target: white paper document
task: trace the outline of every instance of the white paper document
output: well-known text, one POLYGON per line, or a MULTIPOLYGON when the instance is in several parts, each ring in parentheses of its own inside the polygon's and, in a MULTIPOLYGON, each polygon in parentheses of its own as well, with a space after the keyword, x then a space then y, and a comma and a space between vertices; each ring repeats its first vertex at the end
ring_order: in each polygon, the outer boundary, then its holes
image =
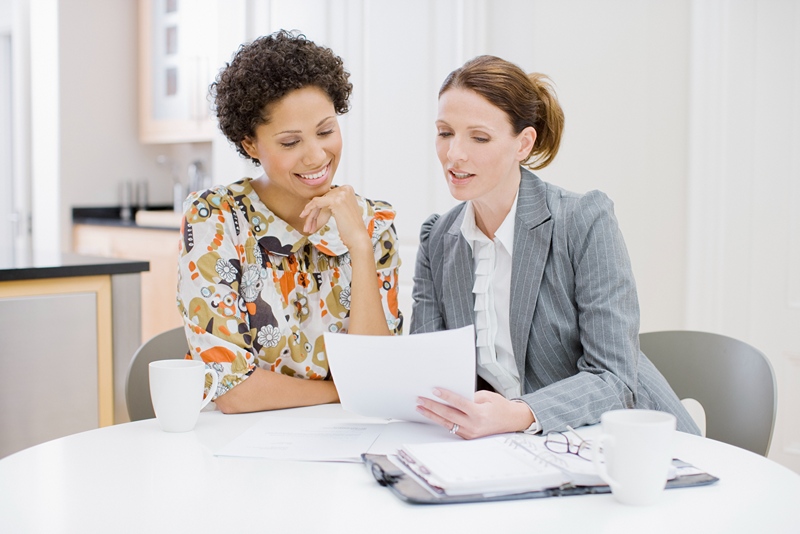
POLYGON ((429 423, 433 423, 416 411, 418 396, 437 399, 432 393, 433 388, 444 388, 470 399, 474 397, 476 376, 474 327, 470 325, 459 329, 403 336, 371 336, 325 333, 324 338, 329 367, 338 391, 343 409, 361 415, 429 423))
POLYGON ((398 452, 398 456, 407 467, 433 487, 439 488, 449 495, 463 495, 477 493, 518 493, 556 487, 570 481, 565 472, 542 458, 536 449, 519 446, 514 435, 507 434, 454 443, 429 443, 404 445, 398 452))
POLYGON ((361 462, 360 455, 368 450, 383 430, 385 423, 377 423, 340 419, 265 417, 217 452, 217 456, 252 457, 287 460, 361 462))

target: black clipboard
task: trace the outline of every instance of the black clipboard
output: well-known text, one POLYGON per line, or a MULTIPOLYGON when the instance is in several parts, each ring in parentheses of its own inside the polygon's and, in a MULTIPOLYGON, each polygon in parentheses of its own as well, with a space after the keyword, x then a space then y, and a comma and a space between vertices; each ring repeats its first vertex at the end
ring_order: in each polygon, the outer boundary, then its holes
MULTIPOLYGON (((415 478, 401 469, 385 455, 379 455, 366 453, 361 456, 365 464, 380 485, 388 487, 397 497, 406 502, 414 504, 442 504, 497 501, 570 496, 575 495, 606 494, 611 492, 610 486, 574 486, 570 484, 544 490, 521 493, 493 495, 478 494, 458 495, 435 494, 415 478)), ((680 475, 666 483, 666 489, 702 486, 715 483, 720 479, 708 473, 703 472, 694 474, 680 475)), ((672 463, 677 467, 694 467, 675 458, 672 463)))

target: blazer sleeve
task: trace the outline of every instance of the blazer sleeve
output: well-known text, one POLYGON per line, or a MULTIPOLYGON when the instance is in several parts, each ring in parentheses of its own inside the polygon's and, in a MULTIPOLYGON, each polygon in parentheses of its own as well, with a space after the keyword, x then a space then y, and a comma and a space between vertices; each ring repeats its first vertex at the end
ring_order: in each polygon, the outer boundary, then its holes
POLYGON ((420 234, 420 243, 417 254, 412 295, 413 301, 410 334, 431 332, 445 329, 444 321, 439 305, 440 299, 437 293, 434 278, 434 268, 430 258, 435 258, 435 240, 431 239, 431 233, 436 222, 439 218, 439 214, 434 214, 422 224, 420 234))
MULTIPOLYGON (((634 407, 637 385, 639 314, 638 298, 628 253, 613 211, 613 203, 604 193, 594 191, 582 196, 566 222, 568 256, 574 275, 574 290, 573 299, 577 320, 576 328, 579 336, 575 374, 554 382, 522 397, 533 409, 545 432, 564 429, 566 425, 577 426, 596 423, 604 411, 634 407)), ((551 361, 552 366, 566 365, 570 362, 551 361)), ((543 356, 532 353, 529 346, 527 358, 543 356)))

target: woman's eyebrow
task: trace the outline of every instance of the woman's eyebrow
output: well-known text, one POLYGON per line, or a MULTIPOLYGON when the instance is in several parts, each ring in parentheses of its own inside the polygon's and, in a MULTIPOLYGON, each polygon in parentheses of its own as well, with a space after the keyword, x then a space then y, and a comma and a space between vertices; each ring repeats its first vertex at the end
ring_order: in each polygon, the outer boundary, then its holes
MULTIPOLYGON (((273 135, 273 137, 276 136, 284 134, 298 134, 303 132, 300 130, 283 130, 285 131, 278 132, 273 135)), ((336 117, 334 116, 328 116, 320 121, 316 126, 318 127, 325 123, 326 122, 336 117)))
MULTIPOLYGON (((476 124, 474 125, 469 125, 464 129, 471 130, 476 130, 495 131, 495 129, 487 125, 476 124)), ((438 120, 434 123, 438 126, 450 126, 449 122, 442 120, 438 120)))

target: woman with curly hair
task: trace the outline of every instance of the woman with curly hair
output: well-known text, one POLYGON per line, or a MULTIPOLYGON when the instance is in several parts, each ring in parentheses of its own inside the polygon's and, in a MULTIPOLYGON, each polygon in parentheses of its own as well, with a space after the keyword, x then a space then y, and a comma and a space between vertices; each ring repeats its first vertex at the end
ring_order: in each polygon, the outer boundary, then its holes
POLYGON ((211 393, 218 408, 229 414, 337 402, 339 397, 329 374, 323 338, 325 332, 382 335, 401 334, 403 320, 397 304, 399 260, 393 208, 384 202, 367 200, 355 194, 351 186, 332 186, 342 152, 342 139, 337 116, 348 112, 351 87, 342 60, 329 49, 314 43, 301 34, 280 31, 241 46, 230 63, 223 68, 210 88, 221 130, 239 153, 264 169, 262 175, 191 194, 184 204, 185 208, 179 264, 178 307, 183 316, 190 353, 186 357, 202 360, 219 374, 219 387, 211 393))

